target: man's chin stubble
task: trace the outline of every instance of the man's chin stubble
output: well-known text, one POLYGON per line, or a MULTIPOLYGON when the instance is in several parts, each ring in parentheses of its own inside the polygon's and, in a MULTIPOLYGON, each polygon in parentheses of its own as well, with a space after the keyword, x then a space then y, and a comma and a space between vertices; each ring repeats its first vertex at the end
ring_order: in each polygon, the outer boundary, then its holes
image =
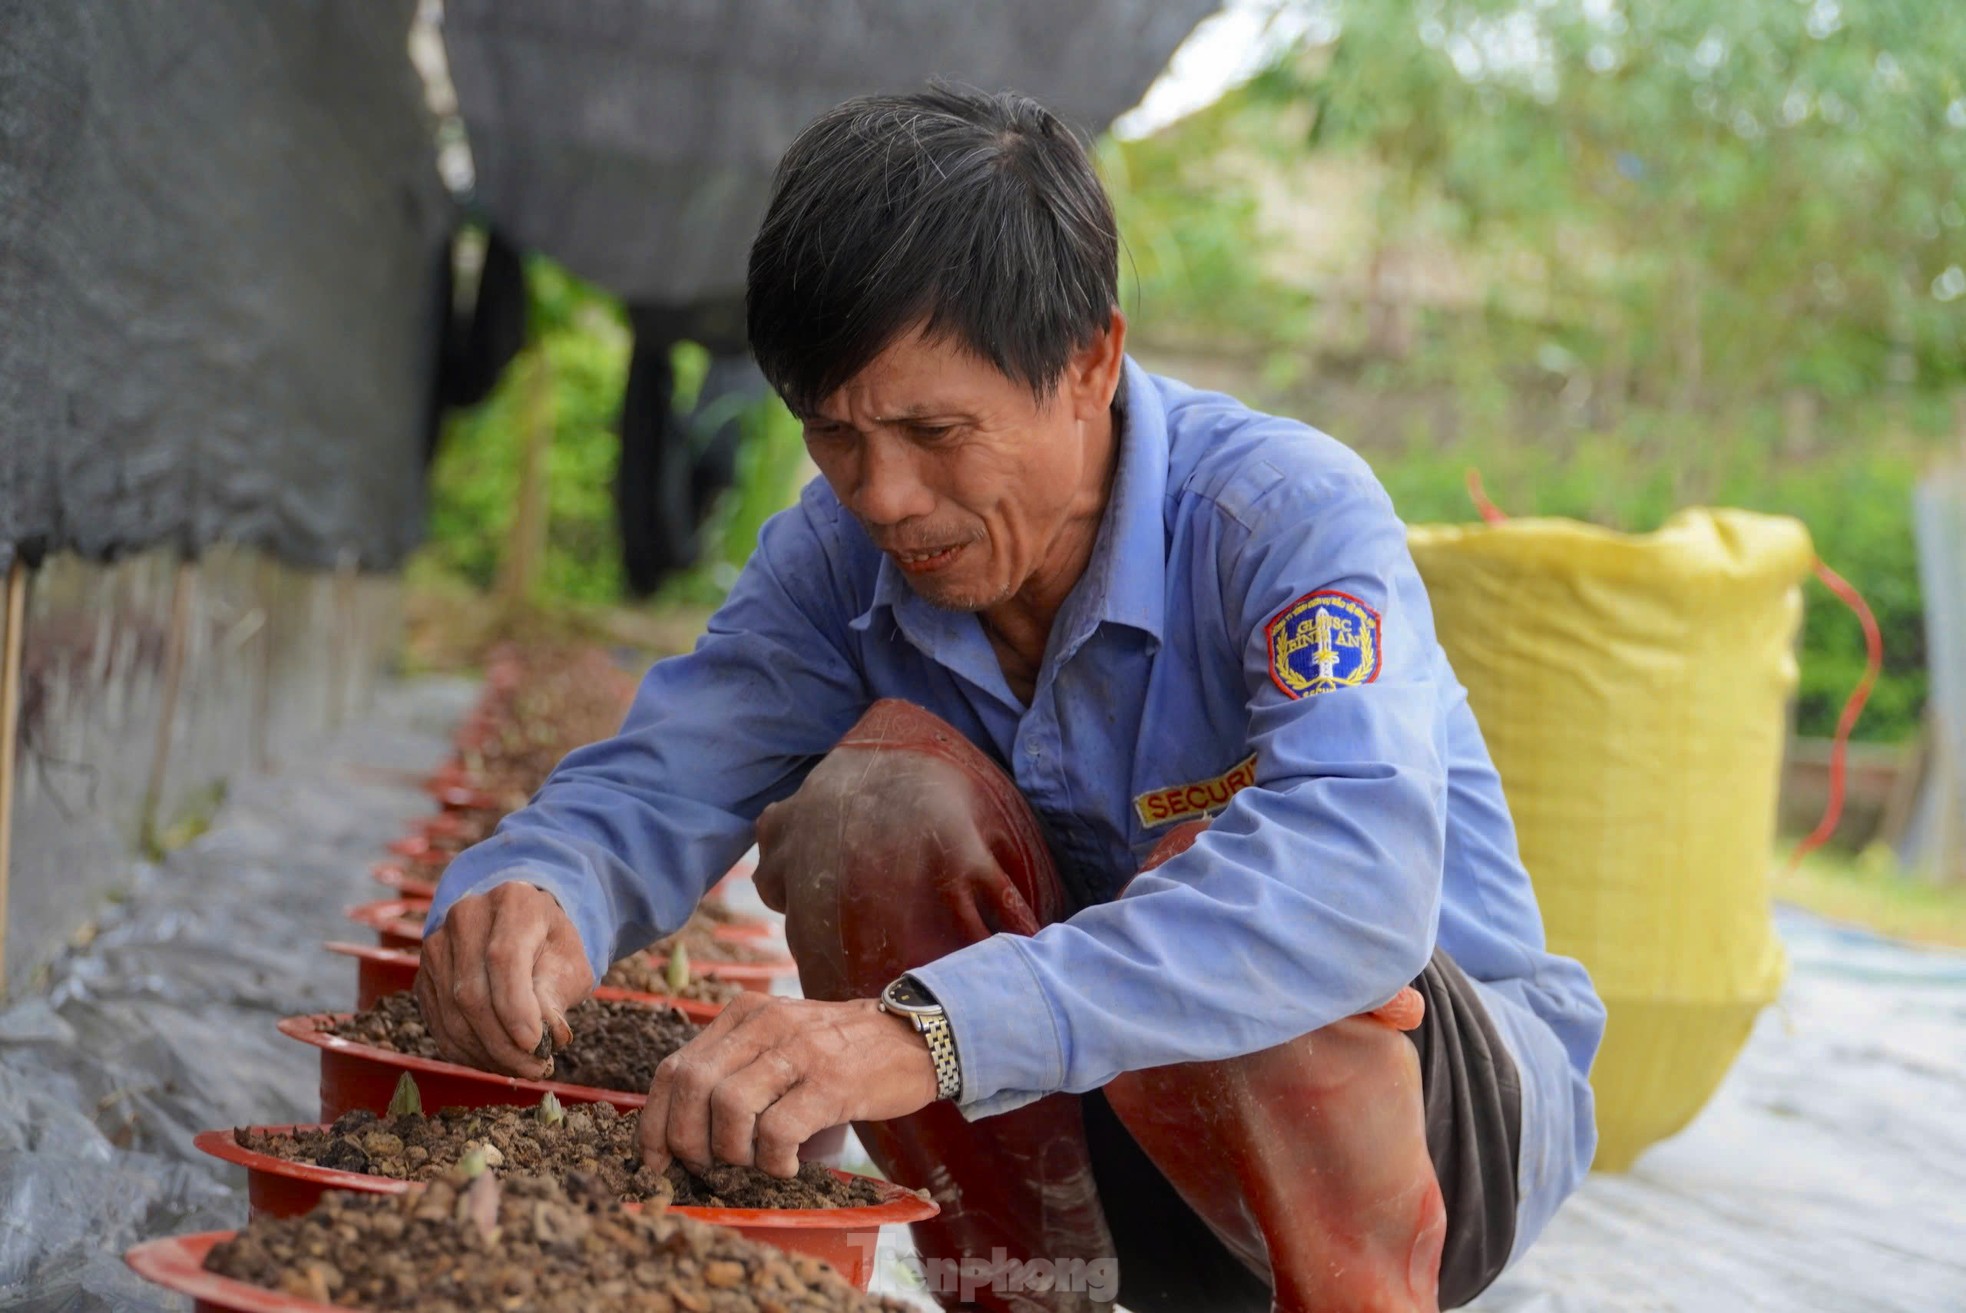
POLYGON ((909 580, 909 586, 926 602, 939 609, 955 612, 978 613, 989 609, 1008 599, 1011 592, 984 593, 958 588, 944 590, 924 588, 909 580))

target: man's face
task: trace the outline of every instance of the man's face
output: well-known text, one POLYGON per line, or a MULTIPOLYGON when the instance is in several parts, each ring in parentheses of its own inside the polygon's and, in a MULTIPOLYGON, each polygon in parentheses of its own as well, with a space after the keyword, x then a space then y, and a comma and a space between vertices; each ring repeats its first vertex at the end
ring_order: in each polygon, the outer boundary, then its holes
POLYGON ((1071 555, 1069 528, 1102 510, 1112 439, 1106 420, 1120 365, 1125 321, 1115 314, 1111 330, 1075 356, 1056 390, 1045 400, 954 343, 906 333, 803 420, 808 451, 835 494, 926 601, 950 609, 977 611, 998 605, 1071 555))

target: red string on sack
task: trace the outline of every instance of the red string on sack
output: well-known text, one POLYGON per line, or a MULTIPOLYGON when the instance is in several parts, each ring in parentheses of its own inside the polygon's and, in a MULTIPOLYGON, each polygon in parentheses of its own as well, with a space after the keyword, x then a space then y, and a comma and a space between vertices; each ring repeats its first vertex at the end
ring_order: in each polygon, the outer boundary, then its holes
MULTIPOLYGON (((1861 592, 1818 558, 1813 566, 1816 577, 1856 615, 1862 628, 1866 646, 1866 671, 1843 705, 1832 743, 1828 798, 1816 828, 1796 845, 1785 872, 1792 874, 1804 858, 1830 840, 1840 822, 1846 794, 1848 743, 1855 726, 1881 672, 1884 652, 1881 631, 1861 592)), ((1470 466, 1466 472, 1466 487, 1482 522, 1492 525, 1507 522, 1508 516, 1487 497, 1479 470, 1470 466)))
POLYGON ((1845 798, 1848 740, 1881 672, 1884 654, 1881 630, 1860 592, 1819 559, 1814 566, 1817 578, 1854 612, 1861 624, 1866 644, 1865 673, 1844 704, 1833 738, 1829 779, 1829 792, 1822 817, 1813 831, 1797 844, 1784 873, 1792 874, 1806 856, 1822 846, 1833 834, 1841 818, 1845 798))
POLYGON ((1491 525, 1505 522, 1508 517, 1487 497, 1479 471, 1470 466, 1466 472, 1466 486, 1477 511, 1483 522, 1491 525))

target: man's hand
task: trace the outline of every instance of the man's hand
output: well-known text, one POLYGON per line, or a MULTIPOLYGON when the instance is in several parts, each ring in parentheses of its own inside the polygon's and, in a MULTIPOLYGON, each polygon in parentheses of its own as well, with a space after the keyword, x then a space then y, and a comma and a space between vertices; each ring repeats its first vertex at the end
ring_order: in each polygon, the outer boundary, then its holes
POLYGON ((797 1174, 799 1145, 818 1131, 853 1120, 888 1120, 915 1112, 937 1098, 937 1079, 927 1043, 905 1019, 881 1012, 873 999, 829 1002, 745 994, 730 1004, 702 1033, 658 1066, 639 1125, 643 1158, 654 1171, 666 1169, 672 1155, 693 1166, 706 1167, 714 1161, 755 1166, 781 1178, 797 1174))
POLYGON ((531 884, 509 882, 455 902, 442 925, 424 941, 415 987, 416 999, 440 1049, 451 1058, 479 1068, 537 1080, 546 1073, 549 1064, 537 1054, 545 1027, 551 1025, 556 1046, 571 1040, 564 1012, 587 995, 595 983, 577 932, 555 897, 531 884))

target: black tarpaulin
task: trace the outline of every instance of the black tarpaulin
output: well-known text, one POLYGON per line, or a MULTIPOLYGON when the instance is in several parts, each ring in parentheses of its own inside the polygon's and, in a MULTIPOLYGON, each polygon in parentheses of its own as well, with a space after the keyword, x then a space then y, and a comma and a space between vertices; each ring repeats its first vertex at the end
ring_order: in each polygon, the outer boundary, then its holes
POLYGON ((103 0, 0 0, 0 562, 18 545, 108 558, 126 550, 174 542, 190 552, 222 539, 262 546, 297 564, 393 566, 417 539, 422 522, 422 446, 434 360, 437 271, 452 208, 438 179, 422 88, 405 49, 414 0, 176 0, 167 6, 103 0))
POLYGON ((1137 102, 1179 43, 1218 0, 600 0, 582 5, 545 5, 532 0, 447 0, 445 45, 475 163, 477 201, 521 244, 544 252, 633 303, 687 306, 741 293, 748 249, 764 210, 771 171, 800 128, 818 112, 853 95, 909 88, 937 76, 991 90, 1013 88, 1034 96, 1085 131, 1098 131, 1137 102))

